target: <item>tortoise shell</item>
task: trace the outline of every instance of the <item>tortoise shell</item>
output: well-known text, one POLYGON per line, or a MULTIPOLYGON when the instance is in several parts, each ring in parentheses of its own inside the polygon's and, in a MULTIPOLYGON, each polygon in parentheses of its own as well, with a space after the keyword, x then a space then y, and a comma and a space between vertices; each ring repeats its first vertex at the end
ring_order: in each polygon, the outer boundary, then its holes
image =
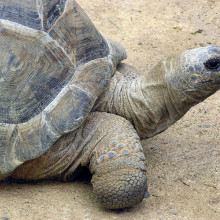
POLYGON ((114 46, 102 37, 85 13, 74 0, 1 0, 0 5, 0 117, 0 178, 7 176, 18 166, 28 160, 34 159, 44 153, 64 134, 77 129, 88 115, 97 98, 107 86, 118 62, 126 56, 118 57, 117 50, 118 46, 114 46))

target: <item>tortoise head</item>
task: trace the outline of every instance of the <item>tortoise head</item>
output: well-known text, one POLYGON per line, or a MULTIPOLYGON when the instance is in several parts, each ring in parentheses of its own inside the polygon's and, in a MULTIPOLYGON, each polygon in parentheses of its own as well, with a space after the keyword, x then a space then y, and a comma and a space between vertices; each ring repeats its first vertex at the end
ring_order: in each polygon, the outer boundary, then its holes
POLYGON ((205 47, 188 50, 184 52, 176 59, 171 62, 170 70, 168 76, 168 81, 171 83, 172 87, 176 87, 180 92, 193 99, 198 101, 198 102, 202 101, 210 95, 217 91, 220 87, 220 47, 214 46, 208 46, 210 47, 205 47))

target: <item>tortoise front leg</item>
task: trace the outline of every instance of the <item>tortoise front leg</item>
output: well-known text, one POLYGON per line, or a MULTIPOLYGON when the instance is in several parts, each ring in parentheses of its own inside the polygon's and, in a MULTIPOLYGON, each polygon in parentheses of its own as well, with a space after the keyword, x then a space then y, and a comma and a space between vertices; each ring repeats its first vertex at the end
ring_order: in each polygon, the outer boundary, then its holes
POLYGON ((70 180, 75 173, 74 172, 79 165, 88 166, 93 175, 92 182, 95 196, 103 207, 114 209, 130 207, 142 201, 142 199, 148 195, 147 188, 146 168, 144 163, 145 159, 138 135, 129 121, 119 116, 107 113, 94 112, 90 114, 85 122, 84 122, 76 133, 71 133, 59 139, 45 154, 40 157, 25 163, 16 169, 12 175, 12 178, 29 180, 59 178, 57 179, 70 180))
POLYGON ((90 160, 89 167, 90 170, 93 175, 92 180, 94 194, 103 207, 113 209, 124 208, 132 206, 142 201, 142 199, 148 195, 147 188, 146 168, 144 163, 145 159, 138 135, 130 122, 123 118, 112 114, 104 113, 91 113, 88 119, 89 123, 85 128, 84 132, 89 133, 89 129, 95 129, 96 131, 90 143, 91 148, 91 144, 95 147, 90 154, 89 159, 90 160))

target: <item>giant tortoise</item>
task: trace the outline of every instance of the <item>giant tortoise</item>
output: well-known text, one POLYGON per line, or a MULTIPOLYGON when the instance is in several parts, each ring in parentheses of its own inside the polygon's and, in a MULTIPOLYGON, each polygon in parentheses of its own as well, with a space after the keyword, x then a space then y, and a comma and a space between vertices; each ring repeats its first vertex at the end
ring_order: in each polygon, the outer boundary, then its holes
POLYGON ((148 74, 138 75, 133 67, 119 63, 127 57, 124 48, 115 42, 105 39, 97 30, 85 13, 74 0, 1 0, 0 5, 0 156, 0 180, 9 178, 26 180, 55 179, 67 181, 75 177, 79 167, 88 167, 92 175, 92 182, 95 196, 99 200, 103 207, 114 209, 129 207, 139 203, 143 198, 148 196, 145 160, 140 140, 151 137, 165 130, 179 119, 192 107, 217 91, 220 87, 220 47, 214 46, 194 49, 186 51, 177 56, 167 57, 157 64, 148 74))

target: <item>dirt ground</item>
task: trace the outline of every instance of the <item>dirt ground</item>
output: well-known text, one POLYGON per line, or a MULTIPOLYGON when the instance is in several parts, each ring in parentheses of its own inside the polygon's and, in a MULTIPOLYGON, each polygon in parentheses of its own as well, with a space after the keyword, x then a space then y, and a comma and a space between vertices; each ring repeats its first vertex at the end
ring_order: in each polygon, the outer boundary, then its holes
MULTIPOLYGON (((143 141, 144 148, 147 160, 149 192, 151 196, 135 207, 121 212, 108 211, 101 208, 96 202, 93 196, 91 183, 84 181, 78 181, 69 183, 45 182, 30 184, 0 183, 0 220, 15 219, 40 219, 74 219, 78 220, 101 219, 122 219, 171 220, 181 219, 198 220, 215 220, 220 219, 220 91, 202 103, 192 108, 180 121, 163 133, 150 139, 143 141)), ((78 0, 79 4, 83 7, 102 34, 107 37, 119 42, 126 47, 129 56, 126 62, 135 66, 144 74, 162 58, 170 54, 196 47, 211 45, 220 45, 220 0, 214 0, 136 0, 78 0)))

